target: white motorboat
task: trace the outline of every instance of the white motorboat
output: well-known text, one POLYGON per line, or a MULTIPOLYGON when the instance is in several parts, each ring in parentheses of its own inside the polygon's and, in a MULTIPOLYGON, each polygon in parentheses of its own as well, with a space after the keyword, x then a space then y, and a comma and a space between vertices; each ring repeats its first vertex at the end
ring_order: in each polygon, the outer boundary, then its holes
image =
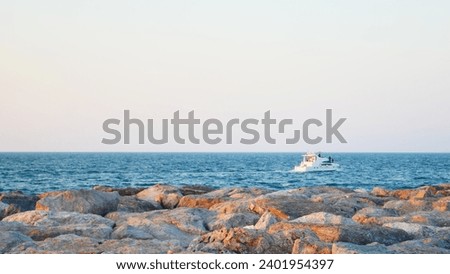
POLYGON ((305 154, 304 153, 302 162, 298 165, 294 167, 294 171, 297 172, 304 172, 327 171, 334 171, 338 169, 339 168, 339 164, 335 163, 333 158, 331 156, 327 157, 323 157, 320 152, 319 154, 309 152, 305 154))

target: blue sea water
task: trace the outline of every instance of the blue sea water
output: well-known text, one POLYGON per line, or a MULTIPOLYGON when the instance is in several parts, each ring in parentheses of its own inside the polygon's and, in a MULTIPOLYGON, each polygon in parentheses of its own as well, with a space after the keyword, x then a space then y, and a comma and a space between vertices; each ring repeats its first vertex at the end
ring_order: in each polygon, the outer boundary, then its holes
POLYGON ((164 183, 176 185, 205 185, 213 187, 241 186, 246 187, 259 187, 273 189, 285 189, 319 185, 369 189, 379 186, 390 189, 397 188, 410 188, 424 185, 437 184, 450 181, 450 153, 333 153, 332 155, 342 167, 340 171, 312 173, 292 173, 293 166, 300 162, 301 153, 0 153, 0 192, 20 190, 26 193, 39 193, 55 190, 89 188, 96 185, 107 185, 117 187, 142 187, 157 183, 164 183))

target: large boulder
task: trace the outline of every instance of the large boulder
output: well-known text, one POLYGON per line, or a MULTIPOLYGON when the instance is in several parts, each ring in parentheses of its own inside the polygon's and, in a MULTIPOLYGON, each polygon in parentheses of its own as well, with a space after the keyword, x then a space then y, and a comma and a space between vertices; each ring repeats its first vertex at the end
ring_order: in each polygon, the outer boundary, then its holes
POLYGON ((179 245, 187 247, 192 240, 197 236, 208 232, 207 224, 216 219, 216 213, 204 209, 190 208, 178 208, 171 210, 160 210, 142 213, 111 213, 106 216, 116 221, 116 227, 112 235, 113 238, 120 239, 125 238, 148 239, 157 239, 163 241, 168 241, 173 240, 178 241, 179 245))
POLYGON ((371 192, 372 195, 379 197, 386 197, 390 196, 390 192, 387 190, 380 187, 374 187, 371 192))
POLYGON ((315 233, 309 230, 303 230, 299 238, 295 240, 292 250, 292 254, 331 254, 331 250, 332 244, 326 242, 322 242, 315 233))
POLYGON ((217 189, 204 185, 184 185, 179 188, 180 191, 183 196, 188 195, 199 195, 204 194, 215 190, 217 189))
POLYGON ((383 207, 385 209, 392 209, 402 214, 406 214, 418 211, 428 211, 433 209, 431 201, 418 199, 410 199, 408 200, 392 200, 385 203, 383 207))
POLYGON ((178 204, 182 196, 180 190, 176 187, 167 185, 157 184, 146 189, 136 194, 136 198, 143 200, 159 204, 162 208, 171 209, 175 208, 178 204))
POLYGON ((15 213, 16 212, 16 208, 15 210, 14 206, 9 205, 2 202, 0 202, 0 220, 1 220, 5 217, 15 213))
POLYGON ((225 253, 267 254, 285 254, 291 252, 294 242, 292 239, 284 238, 279 234, 271 235, 262 230, 238 228, 232 228, 230 229, 226 229, 216 230, 210 233, 201 236, 192 241, 188 249, 189 252, 225 253))
POLYGON ((443 211, 450 211, 450 196, 448 196, 439 199, 432 204, 434 210, 445 212, 443 211))
POLYGON ((43 241, 35 242, 31 243, 24 243, 15 247, 12 251, 12 253, 38 254, 97 254, 101 252, 99 248, 100 242, 97 240, 87 237, 82 237, 77 235, 71 234, 67 234, 65 235, 61 235, 54 238, 49 238, 43 241))
POLYGON ((404 219, 401 221, 405 222, 414 223, 418 223, 426 225, 442 227, 449 227, 450 225, 450 212, 446 211, 442 212, 433 210, 435 211, 422 211, 412 212, 401 217, 404 219))
POLYGON ((392 245, 387 247, 389 253, 408 254, 450 254, 450 237, 445 240, 439 240, 431 238, 424 238, 426 239, 406 241, 392 245))
POLYGON ((385 245, 377 243, 367 244, 369 245, 361 245, 345 242, 336 242, 338 243, 333 243, 332 248, 332 254, 385 254, 390 253, 385 245))
POLYGON ((15 247, 22 243, 27 242, 32 242, 31 238, 19 232, 15 231, 1 231, 0 229, 0 254, 7 253, 8 253, 15 247))
POLYGON ((392 196, 402 200, 417 199, 422 199, 427 198, 434 197, 437 191, 436 187, 432 186, 426 186, 415 189, 402 189, 391 191, 392 196))
POLYGON ((263 229, 263 230, 267 229, 272 225, 278 222, 278 221, 275 216, 268 211, 263 214, 255 225, 254 224, 254 229, 263 229))
POLYGON ((145 212, 154 210, 159 209, 161 208, 159 204, 156 204, 153 202, 148 201, 139 199, 134 196, 121 196, 119 200, 117 211, 132 212, 145 212))
POLYGON ((367 207, 360 210, 353 215, 352 219, 356 222, 363 224, 374 224, 381 225, 384 223, 402 220, 398 213, 395 209, 386 209, 375 207, 367 207))
POLYGON ((444 228, 442 228, 437 227, 433 226, 429 226, 416 223, 398 222, 394 222, 392 223, 387 223, 383 224, 383 227, 387 227, 392 228, 399 229, 403 230, 415 238, 424 238, 431 237, 444 228))
POLYGON ((104 192, 118 192, 120 196, 131 196, 135 195, 140 192, 144 190, 146 188, 138 187, 134 187, 116 188, 108 186, 96 185, 98 186, 94 186, 93 189, 96 190, 104 192))
POLYGON ((317 212, 304 216, 300 217, 289 222, 305 223, 312 224, 336 225, 354 225, 356 224, 352 219, 344 217, 340 215, 335 215, 330 213, 324 212, 317 212))
POLYGON ((112 220, 93 214, 82 214, 74 212, 68 212, 28 211, 9 216, 3 220, 3 224, 9 222, 13 224, 9 229, 19 231, 29 236, 35 240, 42 240, 66 234, 74 234, 82 236, 100 239, 108 239, 113 231, 112 227, 116 224, 112 220), (15 230, 13 225, 17 223, 23 224, 23 226, 16 225, 15 230))
POLYGON ((108 240, 102 243, 99 247, 101 253, 108 254, 162 254, 176 252, 180 252, 184 250, 184 248, 180 247, 177 241, 161 241, 154 239, 145 240, 139 239, 124 238, 120 240, 108 240))
POLYGON ((35 208, 36 202, 37 202, 39 198, 37 196, 33 195, 26 195, 19 191, 14 191, 16 192, 4 193, 0 194, 0 202, 2 202, 11 206, 10 211, 11 213, 24 212, 22 211, 34 210, 35 208))
POLYGON ((252 188, 224 188, 199 195, 187 195, 181 198, 179 205, 179 207, 202 208, 214 210, 221 213, 237 213, 250 212, 248 200, 264 194, 268 192, 267 190, 252 188))
POLYGON ((210 230, 215 230, 224 228, 229 229, 227 228, 239 227, 250 226, 254 225, 259 220, 260 216, 256 214, 252 213, 231 213, 229 214, 218 214, 217 216, 207 223, 206 227, 210 230))
POLYGON ((382 243, 388 245, 412 239, 410 235, 403 230, 377 226, 361 225, 349 225, 345 226, 331 225, 322 225, 288 222, 280 222, 273 225, 269 228, 268 232, 272 234, 282 231, 295 230, 300 231, 306 229, 313 231, 318 236, 321 241, 328 242, 348 242, 365 245, 374 242, 382 243))
POLYGON ((250 209, 255 212, 261 215, 268 211, 277 218, 283 220, 293 219, 316 212, 327 211, 328 206, 320 202, 311 202, 308 196, 304 194, 302 190, 295 189, 293 190, 287 190, 279 191, 263 195, 253 200, 250 204, 250 209))
POLYGON ((91 213, 100 215, 104 215, 112 211, 116 211, 119 203, 119 194, 116 192, 104 192, 93 190, 73 190, 69 191, 66 191, 49 195, 39 200, 36 204, 36 210, 59 211, 70 211, 82 213, 91 213))

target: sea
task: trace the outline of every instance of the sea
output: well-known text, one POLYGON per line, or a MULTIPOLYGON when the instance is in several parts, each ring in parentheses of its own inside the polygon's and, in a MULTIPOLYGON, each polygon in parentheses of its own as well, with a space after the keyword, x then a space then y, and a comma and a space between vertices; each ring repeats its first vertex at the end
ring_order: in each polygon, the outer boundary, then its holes
POLYGON ((105 185, 115 187, 145 187, 158 183, 177 185, 200 185, 218 188, 227 187, 255 187, 277 190, 297 188, 307 186, 330 186, 369 190, 377 186, 389 189, 409 188, 450 182, 450 153, 321 153, 325 156, 332 156, 341 167, 338 171, 303 173, 293 172, 293 167, 301 161, 301 153, 0 153, 0 192, 19 191, 30 194, 59 190, 91 188, 96 185, 105 185))

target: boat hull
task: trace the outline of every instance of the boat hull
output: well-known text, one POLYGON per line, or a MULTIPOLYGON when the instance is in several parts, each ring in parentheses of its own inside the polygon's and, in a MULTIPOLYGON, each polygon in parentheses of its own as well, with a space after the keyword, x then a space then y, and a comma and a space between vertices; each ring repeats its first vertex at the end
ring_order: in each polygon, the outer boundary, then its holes
POLYGON ((335 171, 339 169, 339 165, 337 164, 333 164, 329 166, 295 166, 294 168, 294 172, 301 172, 299 173, 308 172, 320 172, 331 171, 335 171))

